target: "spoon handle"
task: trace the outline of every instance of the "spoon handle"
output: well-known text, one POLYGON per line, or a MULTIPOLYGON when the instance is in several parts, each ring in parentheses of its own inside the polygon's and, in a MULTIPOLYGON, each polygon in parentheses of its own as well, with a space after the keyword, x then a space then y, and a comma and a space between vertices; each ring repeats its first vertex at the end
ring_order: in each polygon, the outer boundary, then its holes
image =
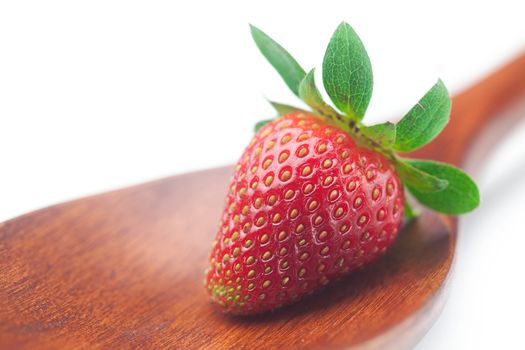
POLYGON ((458 165, 461 163, 472 142, 480 133, 488 123, 491 118, 498 117, 498 112, 521 96, 525 93, 525 51, 517 57, 477 83, 453 97, 451 119, 444 131, 438 136, 434 142, 411 154, 411 156, 421 158, 429 158, 458 165))

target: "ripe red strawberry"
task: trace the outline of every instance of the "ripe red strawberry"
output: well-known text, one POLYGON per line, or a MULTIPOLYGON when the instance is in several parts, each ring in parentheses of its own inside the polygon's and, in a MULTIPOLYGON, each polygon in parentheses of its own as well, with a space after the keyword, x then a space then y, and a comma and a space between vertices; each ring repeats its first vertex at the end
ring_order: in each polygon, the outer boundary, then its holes
POLYGON ((357 145, 347 133, 314 115, 296 111, 264 126, 255 136, 238 163, 229 189, 219 231, 213 247, 206 283, 212 299, 227 311, 238 314, 250 314, 270 310, 293 301, 377 258, 391 245, 397 235, 403 216, 403 188, 390 161, 380 154, 357 145))
POLYGON ((313 110, 314 114, 283 104, 271 102, 281 117, 267 124, 259 130, 238 163, 229 190, 219 230, 214 243, 205 282, 213 301, 223 306, 224 311, 237 314, 255 314, 293 302, 377 258, 392 244, 398 233, 404 214, 409 220, 416 215, 403 195, 406 189, 423 205, 446 214, 462 214, 472 210, 479 205, 479 192, 476 185, 464 172, 448 164, 401 157, 395 152, 410 152, 432 141, 447 124, 450 111, 450 97, 444 83, 439 80, 397 124, 388 122, 366 126, 361 124, 372 93, 372 70, 366 51, 357 35, 349 25, 343 22, 336 30, 329 43, 323 63, 323 82, 327 93, 339 111, 325 102, 315 83, 315 70, 306 73, 288 52, 263 32, 252 26, 252 36, 262 53, 280 74, 291 90, 313 110))

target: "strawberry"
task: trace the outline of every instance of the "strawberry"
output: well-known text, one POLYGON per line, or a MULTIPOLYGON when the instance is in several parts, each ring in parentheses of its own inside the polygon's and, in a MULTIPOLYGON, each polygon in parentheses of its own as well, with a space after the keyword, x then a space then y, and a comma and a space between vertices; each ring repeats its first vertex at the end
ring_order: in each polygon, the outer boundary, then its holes
POLYGON ((207 285, 213 300, 235 313, 257 313, 284 305, 377 258, 393 243, 402 221, 403 213, 403 191, 399 178, 389 160, 380 154, 359 146, 347 133, 314 115, 296 111, 266 125, 257 133, 239 161, 229 189, 219 231, 211 255, 211 265, 207 275, 207 285))
POLYGON ((258 130, 236 165, 206 273, 205 283, 212 300, 226 312, 237 314, 256 314, 288 304, 377 259, 391 246, 398 234, 404 217, 411 219, 416 215, 405 197, 406 189, 422 204, 432 209, 451 214, 460 214, 474 209, 479 203, 479 192, 475 184, 465 173, 451 165, 428 161, 402 158, 396 152, 408 152, 424 145, 436 137, 449 120, 450 98, 441 80, 396 125, 389 122, 368 126, 361 123, 372 91, 372 73, 368 57, 357 35, 348 24, 342 23, 335 32, 328 46, 323 65, 324 85, 334 104, 342 113, 323 101, 314 81, 314 70, 306 73, 286 50, 257 28, 252 27, 252 34, 260 50, 281 75, 292 91, 312 108, 312 112, 277 103, 271 102, 280 115, 277 119, 257 123, 258 130))

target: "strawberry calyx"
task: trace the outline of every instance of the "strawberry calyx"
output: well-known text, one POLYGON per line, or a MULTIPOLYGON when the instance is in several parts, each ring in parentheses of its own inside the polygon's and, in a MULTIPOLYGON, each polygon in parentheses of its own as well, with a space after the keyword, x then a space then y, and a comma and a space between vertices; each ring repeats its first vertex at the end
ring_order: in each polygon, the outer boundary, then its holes
MULTIPOLYGON (((314 68, 307 73, 291 55, 279 44, 258 28, 251 26, 252 37, 261 52, 281 76, 292 92, 308 105, 312 110, 307 112, 317 115, 347 133, 358 144, 381 154, 391 161, 399 175, 406 189, 419 203, 436 211, 448 214, 462 214, 473 210, 479 205, 480 197, 478 187, 471 178, 460 169, 448 164, 427 160, 410 159, 399 156, 397 152, 411 152, 431 142, 443 129, 448 123, 451 106, 451 99, 443 82, 440 79, 398 123, 387 122, 368 126, 362 122, 372 94, 373 82, 372 68, 366 49, 357 34, 349 24, 343 22, 338 27, 330 39, 323 61, 323 84, 327 93, 335 107, 325 102, 315 83, 314 68)), ((304 111, 296 107, 269 101, 281 117, 295 111, 304 111)), ((414 217, 416 211, 412 210, 409 203, 405 201, 407 218, 414 217)), ((256 123, 257 130, 272 119, 256 123)))

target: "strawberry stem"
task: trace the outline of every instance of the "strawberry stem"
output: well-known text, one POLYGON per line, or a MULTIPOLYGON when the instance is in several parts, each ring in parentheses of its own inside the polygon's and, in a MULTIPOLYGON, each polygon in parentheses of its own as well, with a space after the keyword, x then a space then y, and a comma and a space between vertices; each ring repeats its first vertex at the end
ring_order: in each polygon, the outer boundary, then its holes
POLYGON ((385 157, 394 162, 397 162, 397 158, 395 153, 390 149, 383 147, 380 143, 361 132, 362 124, 359 120, 356 120, 347 116, 344 116, 338 113, 332 116, 328 116, 323 114, 318 111, 319 115, 326 120, 331 121, 335 125, 341 128, 353 138, 357 143, 370 149, 372 149, 384 155, 385 157))

